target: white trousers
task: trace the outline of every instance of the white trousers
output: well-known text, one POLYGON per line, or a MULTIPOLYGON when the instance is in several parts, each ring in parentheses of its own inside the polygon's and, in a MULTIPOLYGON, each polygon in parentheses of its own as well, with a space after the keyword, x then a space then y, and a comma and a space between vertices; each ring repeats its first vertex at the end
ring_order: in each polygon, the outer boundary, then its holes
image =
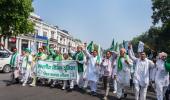
POLYGON ((117 91, 117 82, 115 78, 113 81, 114 92, 115 91, 117 91))
POLYGON ((118 82, 117 83, 117 98, 121 99, 120 98, 122 97, 123 93, 123 89, 125 88, 124 84, 122 84, 118 82))
POLYGON ((83 88, 87 88, 88 86, 89 81, 87 79, 86 81, 85 79, 83 88))
POLYGON ((157 100, 163 100, 163 98, 167 89, 167 86, 164 86, 160 84, 156 84, 156 88, 157 100))
POLYGON ((97 82, 93 81, 89 81, 91 91, 96 92, 97 88, 97 82))
POLYGON ((77 85, 80 87, 78 88, 82 88, 84 84, 83 76, 83 72, 79 72, 78 74, 77 72, 77 85))
MULTIPOLYGON (((73 89, 74 87, 74 80, 70 80, 70 89, 73 89)), ((66 89, 67 85, 67 80, 64 80, 63 89, 66 89)))
POLYGON ((23 84, 26 84, 29 78, 30 76, 31 78, 31 69, 26 69, 24 75, 23 73, 23 77, 22 81, 23 79, 23 84))
POLYGON ((142 87, 138 84, 140 83, 135 83, 135 100, 146 100, 147 87, 149 86, 143 87, 142 87))

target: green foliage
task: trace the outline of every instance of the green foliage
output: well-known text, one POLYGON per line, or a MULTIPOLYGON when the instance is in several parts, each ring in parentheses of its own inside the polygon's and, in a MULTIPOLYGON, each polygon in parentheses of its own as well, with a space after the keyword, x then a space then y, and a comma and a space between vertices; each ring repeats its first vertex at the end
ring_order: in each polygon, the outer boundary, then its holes
POLYGON ((170 54, 170 0, 152 0, 153 7, 152 5, 153 13, 153 15, 151 16, 153 20, 153 25, 160 24, 160 21, 162 25, 163 26, 159 27, 152 26, 148 31, 137 37, 133 38, 132 43, 134 45, 134 49, 137 50, 137 46, 139 41, 143 41, 150 48, 154 50, 159 52, 162 51, 166 52, 170 54))
POLYGON ((32 1, 33 0, 0 0, 0 26, 2 34, 6 36, 16 36, 20 34, 28 34, 29 32, 33 32, 34 30, 33 26, 34 26, 33 22, 32 22, 28 19, 30 15, 31 12, 33 12, 32 1))
POLYGON ((165 23, 170 20, 170 0, 152 0, 152 2, 153 8, 152 6, 153 14, 152 16, 153 22, 154 25, 160 22, 159 21, 163 22, 161 23, 165 23))

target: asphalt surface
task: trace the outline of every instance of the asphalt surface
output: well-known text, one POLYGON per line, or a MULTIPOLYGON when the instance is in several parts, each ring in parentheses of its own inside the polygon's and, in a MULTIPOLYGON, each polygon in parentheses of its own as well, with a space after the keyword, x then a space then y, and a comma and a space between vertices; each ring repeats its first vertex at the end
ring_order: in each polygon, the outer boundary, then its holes
MULTIPOLYGON (((89 93, 85 92, 80 91, 82 90, 75 90, 71 92, 67 92, 66 90, 63 90, 56 88, 51 89, 51 88, 43 86, 31 87, 27 86, 23 87, 23 86, 19 84, 8 86, 6 86, 6 83, 9 79, 10 74, 0 73, 0 100, 102 100, 104 92, 101 88, 102 88, 100 84, 97 92, 98 94, 98 95, 94 97, 94 96, 89 95, 89 93)), ((128 97, 122 100, 134 100, 134 91, 132 89, 128 89, 127 94, 128 92, 128 97)), ((156 100, 156 97, 154 92, 147 92, 147 100, 156 100)), ((117 100, 115 95, 110 91, 109 95, 108 100, 117 100)))

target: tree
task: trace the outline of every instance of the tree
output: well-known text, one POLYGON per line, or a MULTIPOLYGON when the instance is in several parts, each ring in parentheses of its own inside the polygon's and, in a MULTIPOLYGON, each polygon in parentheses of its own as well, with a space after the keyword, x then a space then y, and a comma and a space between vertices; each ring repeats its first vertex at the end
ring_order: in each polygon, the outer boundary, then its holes
POLYGON ((159 23, 160 20, 163 24, 168 22, 169 20, 170 22, 170 0, 152 0, 152 2, 153 8, 152 6, 153 14, 152 16, 153 22, 154 25, 158 23, 159 23))
POLYGON ((33 22, 30 21, 29 18, 31 12, 33 12, 32 1, 33 0, 0 0, 0 25, 1 33, 6 36, 8 37, 11 36, 16 36, 20 34, 27 34, 34 31, 33 25, 34 26, 33 22))
POLYGON ((153 24, 155 25, 159 23, 160 21, 162 24, 161 31, 159 35, 160 44, 161 44, 160 46, 161 50, 165 51, 169 53, 170 53, 170 37, 169 39, 170 35, 170 0, 152 0, 153 8, 152 6, 153 12, 152 18, 153 20, 153 24))
MULTIPOLYGON (((146 44, 151 48, 158 52, 162 51, 166 52, 170 54, 170 0, 152 0, 152 5, 153 15, 151 16, 153 20, 153 25, 155 26, 150 27, 150 28, 146 33, 134 38, 132 41, 132 45, 133 44, 137 45, 138 41, 142 41, 146 44), (157 27, 154 25, 159 24, 161 23, 162 26, 161 27, 157 27)), ((135 47, 137 47, 136 45, 135 47)))

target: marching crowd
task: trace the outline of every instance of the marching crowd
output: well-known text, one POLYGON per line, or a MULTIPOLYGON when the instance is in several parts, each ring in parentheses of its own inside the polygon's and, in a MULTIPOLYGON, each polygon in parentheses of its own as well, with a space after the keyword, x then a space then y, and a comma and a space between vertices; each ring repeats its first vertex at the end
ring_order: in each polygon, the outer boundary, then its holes
POLYGON ((86 44, 82 46, 78 46, 76 50, 70 49, 68 53, 61 54, 59 50, 54 51, 52 44, 48 50, 44 50, 43 48, 39 48, 37 54, 32 54, 30 50, 26 48, 23 50, 21 55, 19 55, 16 48, 13 49, 13 54, 11 58, 10 64, 12 68, 11 81, 7 85, 15 84, 18 83, 22 83, 22 86, 26 86, 29 83, 30 86, 36 86, 38 81, 42 84, 50 84, 51 88, 62 83, 62 89, 65 90, 69 87, 68 91, 73 91, 75 84, 81 89, 85 89, 90 86, 91 95, 96 96, 97 85, 101 77, 103 84, 105 92, 103 100, 107 100, 110 89, 110 83, 113 83, 114 90, 113 93, 116 94, 117 98, 120 99, 127 96, 126 91, 127 87, 129 87, 132 80, 134 85, 135 93, 135 100, 146 100, 146 96, 148 87, 150 83, 155 84, 155 90, 158 100, 164 100, 165 95, 168 91, 169 79, 169 70, 166 70, 165 62, 167 58, 167 54, 164 52, 159 53, 154 61, 148 59, 146 54, 144 51, 137 53, 137 57, 133 50, 132 46, 130 43, 127 50, 121 47, 119 51, 113 51, 109 50, 100 57, 97 50, 89 51, 86 44), (78 71, 77 76, 77 80, 59 80, 40 78, 36 77, 35 65, 38 60, 60 61, 65 60, 73 60, 77 61, 78 71), (31 78, 31 83, 29 82, 31 78))

